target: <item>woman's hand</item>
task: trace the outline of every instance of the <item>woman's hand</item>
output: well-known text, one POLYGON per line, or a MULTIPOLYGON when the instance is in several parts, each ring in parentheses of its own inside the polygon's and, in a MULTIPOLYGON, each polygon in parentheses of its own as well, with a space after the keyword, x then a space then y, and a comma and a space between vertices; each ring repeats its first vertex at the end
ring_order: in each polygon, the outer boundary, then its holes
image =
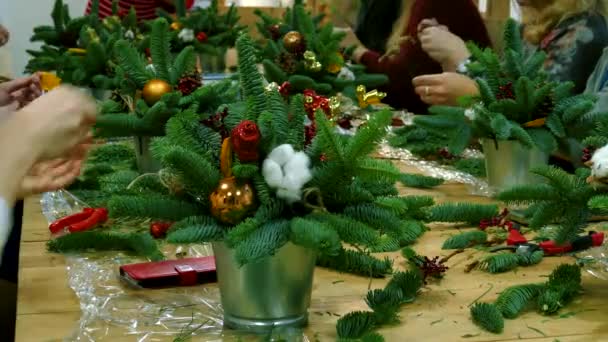
POLYGON ((2 25, 0 25, 0 47, 4 45, 9 41, 10 35, 7 29, 2 25))
POLYGON ((449 31, 447 27, 438 25, 433 26, 423 25, 424 28, 419 32, 418 37, 421 43, 423 49, 429 56, 442 65, 444 72, 455 72, 459 64, 466 60, 470 55, 465 43, 462 39, 449 31))
POLYGON ((40 96, 42 92, 40 81, 40 76, 37 74, 20 78, 2 83, 0 83, 0 106, 7 106, 16 103, 19 108, 28 104, 40 96))
POLYGON ((446 72, 441 74, 419 76, 413 79, 416 93, 420 96, 423 102, 432 105, 458 105, 458 100, 463 97, 468 96, 474 96, 479 94, 477 83, 469 77, 456 73, 450 72, 446 72))

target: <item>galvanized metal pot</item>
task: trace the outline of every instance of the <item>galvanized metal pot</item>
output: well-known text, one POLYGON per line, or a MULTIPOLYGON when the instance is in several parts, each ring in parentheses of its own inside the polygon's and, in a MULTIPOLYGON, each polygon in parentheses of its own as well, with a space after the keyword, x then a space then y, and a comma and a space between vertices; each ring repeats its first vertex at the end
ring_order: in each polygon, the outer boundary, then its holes
POLYGON ((530 184, 542 181, 539 177, 529 172, 531 168, 548 164, 549 155, 534 147, 530 149, 527 148, 517 141, 497 141, 490 139, 480 139, 485 157, 485 161, 488 183, 493 190, 500 191, 518 185, 530 184))
POLYGON ((140 173, 153 173, 158 172, 161 168, 160 162, 153 157, 150 150, 151 137, 143 137, 135 136, 134 139, 134 145, 136 156, 137 166, 140 173))
POLYGON ((203 71, 203 74, 212 73, 212 74, 223 73, 226 71, 226 50, 216 55, 212 54, 204 53, 199 54, 200 63, 203 71))
POLYGON ((247 264, 240 268, 236 261, 234 252, 223 243, 214 243, 213 246, 216 262, 217 275, 224 315, 224 327, 253 332, 265 332, 278 328, 302 327, 307 324, 315 264, 315 253, 311 250, 289 243, 280 248, 274 256, 265 258, 259 262, 247 264))

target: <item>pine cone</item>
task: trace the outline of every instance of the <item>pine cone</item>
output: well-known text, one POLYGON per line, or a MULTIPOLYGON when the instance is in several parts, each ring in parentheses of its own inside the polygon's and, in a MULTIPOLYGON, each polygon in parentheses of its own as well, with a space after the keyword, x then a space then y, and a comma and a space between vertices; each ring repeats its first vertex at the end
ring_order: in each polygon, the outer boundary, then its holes
POLYGON ((553 112, 555 105, 552 94, 550 95, 545 98, 543 102, 538 106, 533 114, 533 119, 543 118, 546 117, 553 112))
POLYGON ((190 75, 182 77, 179 81, 177 88, 179 89, 181 93, 185 96, 189 95, 197 89, 202 86, 202 84, 201 77, 197 75, 190 75))
POLYGON ((292 74, 296 72, 297 64, 297 63, 296 59, 294 55, 289 53, 282 53, 277 57, 276 62, 280 67, 282 70, 289 74, 292 74))
POLYGON ((514 83, 510 82, 506 84, 499 86, 499 90, 497 94, 496 93, 496 97, 498 100, 507 99, 515 99, 515 97, 513 88, 513 84, 514 83))

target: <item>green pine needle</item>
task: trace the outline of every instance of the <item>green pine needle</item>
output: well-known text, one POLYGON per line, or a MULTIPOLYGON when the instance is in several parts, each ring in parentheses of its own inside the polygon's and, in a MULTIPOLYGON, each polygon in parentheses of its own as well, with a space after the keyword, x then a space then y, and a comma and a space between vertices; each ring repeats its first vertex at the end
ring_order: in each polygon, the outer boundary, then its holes
POLYGON ((530 284, 528 285, 522 285, 510 287, 506 289, 500 294, 495 303, 498 308, 504 317, 510 319, 514 319, 539 296, 543 288, 543 284, 530 284))
POLYGON ((333 269, 340 272, 346 272, 359 275, 366 277, 378 278, 382 278, 393 272, 392 265, 392 261, 387 257, 380 259, 368 254, 352 250, 341 249, 337 256, 331 256, 319 255, 317 258, 317 266, 333 269))
POLYGON ((173 221, 177 221, 190 216, 195 216, 201 212, 201 208, 193 204, 175 199, 155 196, 115 196, 108 204, 108 208, 112 217, 145 218, 150 218, 173 221))
POLYGON ((485 303, 480 303, 478 302, 472 306, 470 310, 472 318, 474 323, 483 329, 496 334, 502 333, 504 326, 504 320, 501 313, 497 307, 493 304, 485 303))
POLYGON ((464 222, 477 225, 481 220, 490 218, 498 215, 498 207, 495 205, 485 205, 466 203, 447 203, 432 207, 430 210, 429 222, 464 222))
POLYGON ((248 263, 254 263, 268 257, 272 256, 289 241, 290 233, 290 222, 286 220, 272 221, 265 224, 255 231, 244 241, 236 246, 235 253, 236 260, 240 265, 244 265, 248 263))
POLYGON ((334 256, 338 254, 341 249, 341 241, 338 233, 327 225, 310 220, 299 218, 295 218, 291 220, 291 241, 295 244, 318 251, 323 255, 334 256))
POLYGON ((512 253, 499 253, 497 254, 488 256, 481 261, 479 265, 479 268, 488 272, 493 273, 500 273, 509 271, 515 269, 519 264, 520 260, 520 256, 516 254, 512 253))
POLYGON ((223 228, 216 224, 212 224, 210 225, 194 225, 176 230, 175 230, 168 234, 167 239, 169 243, 179 244, 202 243, 223 240, 225 233, 223 228))
POLYGON ((122 233, 112 233, 96 231, 84 231, 86 232, 73 233, 65 235, 47 242, 47 246, 49 251, 57 253, 75 253, 91 251, 121 251, 133 253, 137 255, 145 257, 153 261, 164 260, 164 255, 160 251, 155 240, 147 233, 132 233, 128 234, 122 233))
POLYGON ((443 244, 442 249, 459 249, 468 248, 477 245, 482 244, 487 242, 488 237, 486 232, 478 230, 473 230, 475 231, 470 231, 461 233, 453 236, 447 239, 443 244))
POLYGON ((376 326, 375 316, 373 312, 363 311, 358 311, 356 312, 352 312, 340 318, 337 323, 337 334, 339 338, 346 338, 357 339, 362 337, 366 334, 371 332, 376 326))
POLYGON ((408 187, 417 188, 433 188, 443 184, 444 180, 440 178, 430 177, 422 175, 414 174, 402 174, 400 180, 402 184, 408 187))
POLYGON ((530 254, 520 255, 519 256, 520 258, 519 265, 524 266, 530 266, 538 264, 543 260, 544 256, 544 251, 540 250, 542 251, 536 251, 530 254))

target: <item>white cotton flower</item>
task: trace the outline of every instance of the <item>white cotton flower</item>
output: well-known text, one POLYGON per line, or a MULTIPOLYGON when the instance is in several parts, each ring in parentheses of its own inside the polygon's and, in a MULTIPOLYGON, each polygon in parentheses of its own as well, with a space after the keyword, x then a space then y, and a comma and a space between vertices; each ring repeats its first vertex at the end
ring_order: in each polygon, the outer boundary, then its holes
POLYGON ((591 169, 593 178, 598 179, 596 180, 608 178, 608 145, 607 145, 595 151, 591 160, 591 169))
POLYGON ((269 154, 268 159, 270 159, 274 161, 278 164, 282 166, 283 166, 294 156, 295 152, 292 146, 288 144, 284 144, 277 147, 269 154))
POLYGON ((135 37, 135 35, 133 31, 131 30, 127 30, 124 35, 125 38, 129 40, 133 40, 135 37))
POLYGON ((190 42, 194 41, 195 37, 194 32, 192 29, 185 28, 181 30, 178 35, 178 38, 184 42, 190 42))
POLYGON ((337 76, 340 79, 344 79, 349 81, 353 81, 355 80, 355 76, 354 74, 348 67, 344 66, 343 66, 337 76))
POLYGON ((276 188, 280 187, 283 181, 283 173, 282 169, 280 165, 274 161, 270 159, 266 159, 263 164, 262 172, 265 180, 270 187, 276 188))
POLYGON ((295 152, 291 145, 285 144, 274 149, 263 163, 262 173, 267 184, 272 188, 277 189, 277 197, 281 198, 291 203, 301 200, 302 194, 302 187, 312 179, 312 173, 310 169, 310 158, 303 152, 295 152))
POLYGON ((464 113, 465 117, 469 119, 470 121, 474 121, 476 118, 476 114, 475 109, 471 108, 467 108, 464 113))

